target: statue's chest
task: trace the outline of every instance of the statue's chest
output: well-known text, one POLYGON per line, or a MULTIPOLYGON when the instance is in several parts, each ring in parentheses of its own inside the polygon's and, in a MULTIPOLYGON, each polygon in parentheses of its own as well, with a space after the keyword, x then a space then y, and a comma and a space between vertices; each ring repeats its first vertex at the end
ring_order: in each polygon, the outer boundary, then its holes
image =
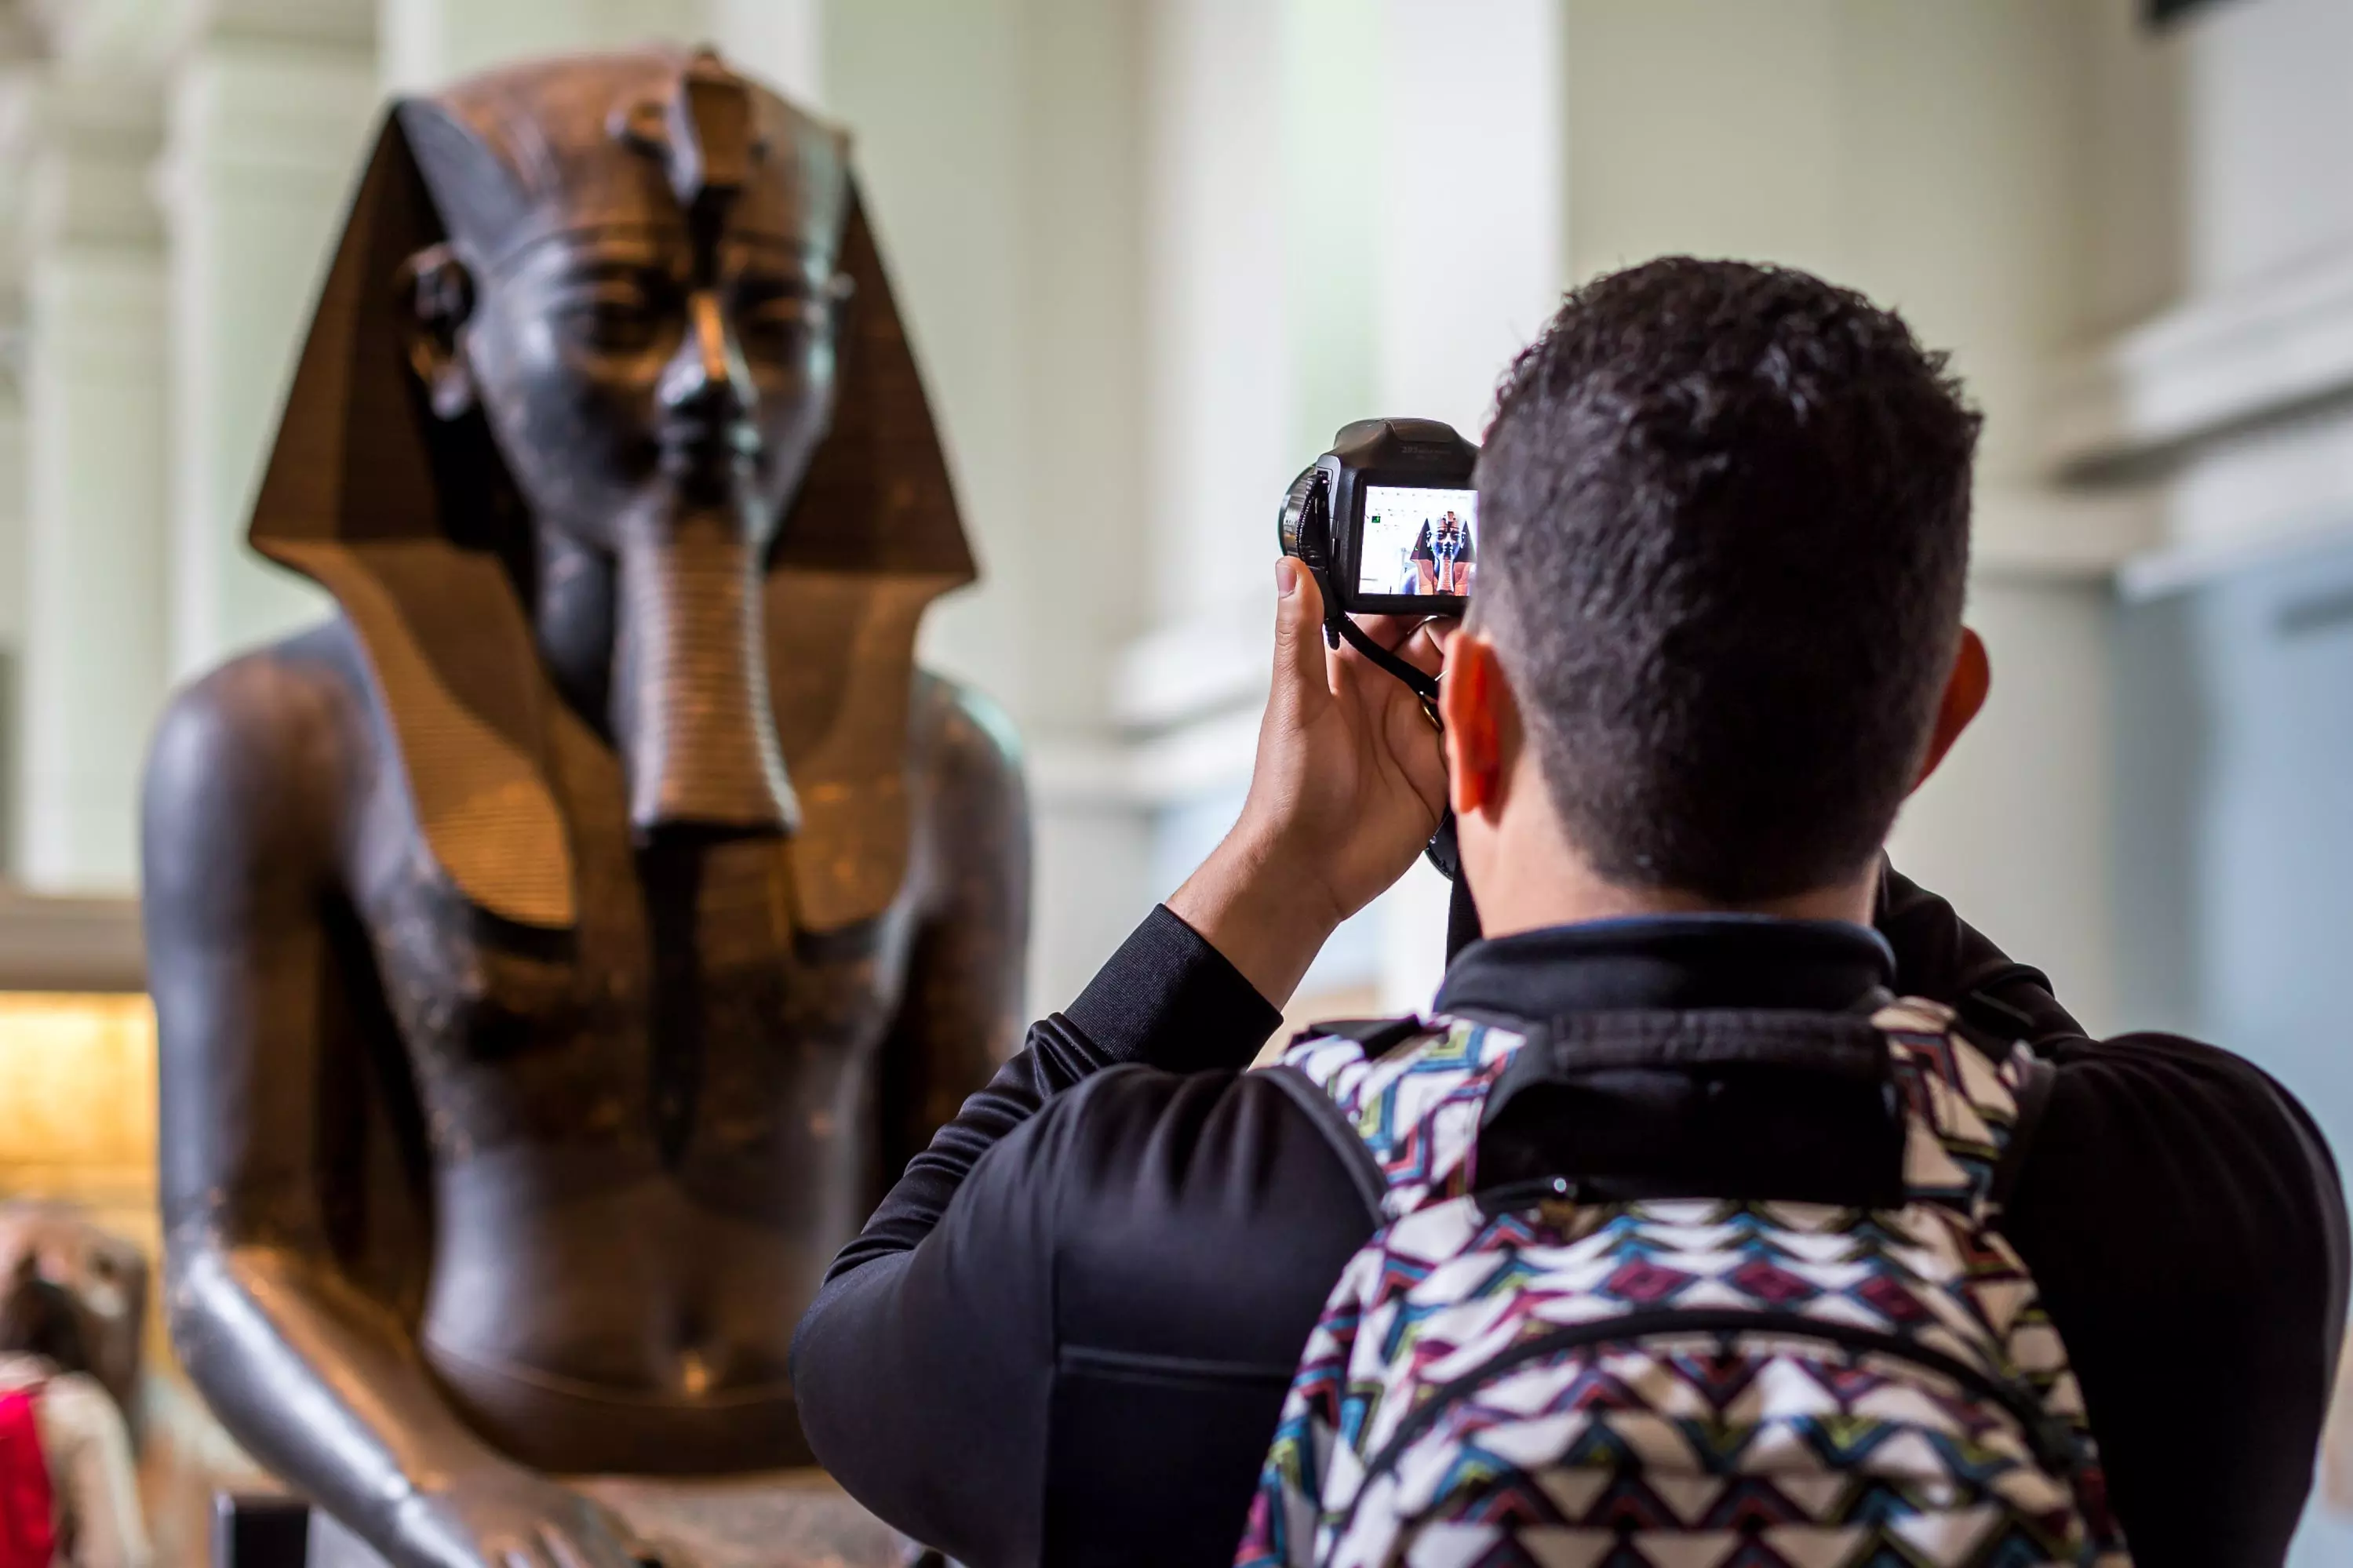
POLYGON ((903 987, 911 922, 901 907, 843 932, 808 933, 797 924, 787 846, 771 837, 644 847, 631 841, 616 795, 584 790, 569 812, 579 919, 570 931, 542 931, 501 922, 465 901, 439 873, 413 823, 362 883, 361 909, 385 1000, 406 1046, 432 1133, 474 1143, 644 1133, 670 1158, 688 1143, 760 1144, 776 1125, 821 1122, 860 1094, 903 987))

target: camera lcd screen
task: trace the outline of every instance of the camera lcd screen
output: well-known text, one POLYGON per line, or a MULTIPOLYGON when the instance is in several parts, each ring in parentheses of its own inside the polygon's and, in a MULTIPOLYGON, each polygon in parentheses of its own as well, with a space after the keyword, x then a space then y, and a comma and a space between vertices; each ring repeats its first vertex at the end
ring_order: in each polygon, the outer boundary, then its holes
POLYGON ((1477 563, 1476 490, 1375 485, 1366 487, 1357 568, 1357 590, 1361 595, 1422 597, 1469 595, 1477 563))

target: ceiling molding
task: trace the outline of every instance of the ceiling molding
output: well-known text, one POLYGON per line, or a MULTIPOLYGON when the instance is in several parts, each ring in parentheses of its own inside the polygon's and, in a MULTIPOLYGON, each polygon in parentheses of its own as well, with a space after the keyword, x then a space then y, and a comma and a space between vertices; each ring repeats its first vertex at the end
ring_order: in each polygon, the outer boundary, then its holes
POLYGON ((2228 291, 2199 299, 2052 367, 2045 400, 2043 451, 2049 468, 2064 482, 2094 485, 2113 481, 2206 440, 2239 433, 2353 395, 2353 247, 2347 246, 2228 291))
POLYGON ((2036 484, 1989 482, 1980 479, 1974 500, 1970 564, 1974 576, 2013 580, 2105 578, 2157 544, 2163 535, 2158 499, 2144 487, 2090 494, 2036 484))
POLYGON ((0 991, 136 992, 145 988, 145 966, 137 900, 126 898, 48 898, 0 889, 0 991))

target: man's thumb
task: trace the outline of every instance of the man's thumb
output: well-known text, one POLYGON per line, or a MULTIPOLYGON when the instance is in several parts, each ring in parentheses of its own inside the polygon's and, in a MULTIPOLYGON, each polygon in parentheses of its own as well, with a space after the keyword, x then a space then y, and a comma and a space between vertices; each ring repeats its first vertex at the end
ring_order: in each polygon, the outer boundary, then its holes
POLYGON ((1272 699, 1299 714, 1306 702, 1329 692, 1323 629, 1323 610, 1320 591, 1313 574, 1294 558, 1279 556, 1276 572, 1278 595, 1272 699))

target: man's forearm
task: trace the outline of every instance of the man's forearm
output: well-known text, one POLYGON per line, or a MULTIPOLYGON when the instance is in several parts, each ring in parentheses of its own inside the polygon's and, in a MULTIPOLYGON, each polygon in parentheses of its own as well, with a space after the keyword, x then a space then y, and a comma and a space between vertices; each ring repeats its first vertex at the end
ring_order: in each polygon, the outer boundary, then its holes
POLYGON ((1341 919, 1316 880, 1284 869, 1276 860, 1274 849, 1237 830, 1226 839, 1170 898, 1167 907, 1231 963, 1261 995, 1281 1003, 1288 1000, 1341 919))
POLYGON ((927 1147, 916 1154, 860 1234, 834 1258, 827 1276, 828 1281, 876 1258, 910 1249, 931 1232, 977 1160, 1053 1097, 1116 1059, 1059 1013, 1031 1026, 1022 1049, 1006 1062, 985 1087, 967 1098, 955 1116, 939 1129, 927 1147))

